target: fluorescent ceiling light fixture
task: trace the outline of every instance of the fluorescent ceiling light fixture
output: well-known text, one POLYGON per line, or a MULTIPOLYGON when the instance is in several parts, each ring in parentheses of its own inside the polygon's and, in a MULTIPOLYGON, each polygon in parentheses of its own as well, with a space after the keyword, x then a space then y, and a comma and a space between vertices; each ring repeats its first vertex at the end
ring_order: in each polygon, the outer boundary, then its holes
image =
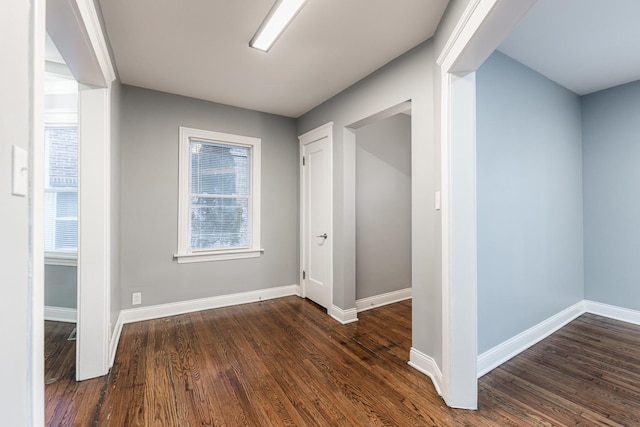
POLYGON ((250 43, 250 46, 259 50, 268 51, 275 42, 302 8, 306 4, 308 0, 278 0, 274 5, 256 33, 250 43))

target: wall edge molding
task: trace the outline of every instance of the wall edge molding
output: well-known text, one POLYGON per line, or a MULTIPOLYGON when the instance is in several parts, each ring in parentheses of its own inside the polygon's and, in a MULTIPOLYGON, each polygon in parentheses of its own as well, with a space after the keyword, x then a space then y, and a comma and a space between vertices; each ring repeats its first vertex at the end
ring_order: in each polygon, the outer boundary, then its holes
POLYGON ((161 318, 194 312, 230 306, 263 301, 287 296, 300 295, 300 285, 292 285, 262 289, 258 290, 191 300, 127 309, 121 311, 122 324, 125 324, 161 318))
POLYGON ((576 318, 585 313, 585 308, 584 301, 581 301, 548 318, 528 329, 488 350, 478 356, 478 379, 495 368, 516 356, 540 341, 546 338, 576 318))
POLYGON ((356 308, 357 312, 360 312, 390 304, 406 300, 412 298, 412 287, 402 289, 356 300, 356 308))
POLYGON ((589 300, 584 300, 585 312, 621 321, 633 324, 640 325, 640 311, 621 307, 589 300))
POLYGON ((85 27, 87 35, 96 55, 96 58, 104 76, 108 87, 116 79, 116 75, 112 60, 107 45, 107 40, 105 37, 106 29, 102 28, 95 5, 91 0, 76 0, 77 7, 85 27))
POLYGON ((72 323, 77 323, 77 309, 73 308, 58 307, 52 306, 44 306, 44 320, 50 321, 54 321, 72 323))
POLYGON ((340 323, 344 325, 358 321, 357 314, 357 309, 355 308, 344 310, 334 305, 332 305, 327 311, 328 314, 340 323))
POLYGON ((451 34, 437 58, 436 63, 439 66, 443 66, 442 65, 451 52, 455 44, 460 37, 466 25, 471 18, 474 12, 482 0, 472 0, 467 5, 451 34))
POLYGON ((478 356, 478 378, 504 363, 555 332, 582 314, 588 313, 633 324, 640 325, 640 311, 598 302, 585 299, 552 316, 536 325, 483 353, 478 356))
POLYGON ((109 364, 108 366, 110 370, 113 367, 123 327, 123 316, 121 311, 118 316, 115 327, 112 334, 109 347, 110 354, 109 355, 109 364))
POLYGON ((437 364, 433 358, 421 352, 413 347, 410 348, 410 358, 408 365, 429 377, 433 383, 436 390, 440 396, 443 396, 442 390, 443 380, 443 376, 437 364))

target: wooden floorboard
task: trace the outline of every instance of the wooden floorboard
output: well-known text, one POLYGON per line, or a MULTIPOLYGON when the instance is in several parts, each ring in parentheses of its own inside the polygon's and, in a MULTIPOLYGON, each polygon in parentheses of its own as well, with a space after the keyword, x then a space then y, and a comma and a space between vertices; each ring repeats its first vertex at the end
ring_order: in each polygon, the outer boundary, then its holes
POLYGON ((75 382, 75 361, 76 341, 66 340, 76 325, 71 323, 45 321, 45 424, 51 426, 85 426, 94 424, 101 398, 105 389, 106 377, 79 382, 75 382))
POLYGON ((45 365, 46 371, 46 425, 55 426, 367 426, 640 426, 640 327, 588 314, 584 315, 479 380, 479 411, 450 410, 437 394, 429 378, 407 366, 411 344, 411 301, 406 301, 359 313, 359 322, 341 326, 316 305, 295 296, 124 325, 114 367, 108 377, 76 383, 74 379, 75 342, 66 340, 74 325, 46 321, 45 365))

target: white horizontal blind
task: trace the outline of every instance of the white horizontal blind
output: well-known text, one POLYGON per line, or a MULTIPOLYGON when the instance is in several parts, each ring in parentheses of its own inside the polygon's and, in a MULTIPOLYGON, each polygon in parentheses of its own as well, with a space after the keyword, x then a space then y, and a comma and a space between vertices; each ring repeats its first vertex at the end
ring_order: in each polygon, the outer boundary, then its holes
POLYGON ((251 172, 252 152, 251 147, 226 143, 206 141, 190 138, 190 233, 189 240, 192 251, 248 248, 252 245, 250 221, 252 213, 251 198, 251 172))
POLYGON ((78 197, 77 193, 78 181, 78 129, 76 125, 68 126, 45 126, 45 252, 77 253, 78 220, 77 215, 78 197))

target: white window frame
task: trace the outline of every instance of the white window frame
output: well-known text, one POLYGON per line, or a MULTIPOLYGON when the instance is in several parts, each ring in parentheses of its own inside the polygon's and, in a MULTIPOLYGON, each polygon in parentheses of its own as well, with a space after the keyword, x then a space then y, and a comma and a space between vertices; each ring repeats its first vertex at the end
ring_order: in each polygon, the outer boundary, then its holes
POLYGON ((259 257, 263 251, 260 244, 260 216, 261 198, 260 194, 261 158, 261 139, 257 138, 184 127, 179 127, 179 184, 178 217, 178 250, 174 257, 178 263, 187 263, 252 258, 259 257), (249 222, 251 241, 249 248, 233 249, 219 249, 193 250, 190 246, 189 238, 190 234, 190 149, 191 139, 196 139, 200 141, 219 143, 238 146, 251 149, 251 194, 249 198, 249 222))

